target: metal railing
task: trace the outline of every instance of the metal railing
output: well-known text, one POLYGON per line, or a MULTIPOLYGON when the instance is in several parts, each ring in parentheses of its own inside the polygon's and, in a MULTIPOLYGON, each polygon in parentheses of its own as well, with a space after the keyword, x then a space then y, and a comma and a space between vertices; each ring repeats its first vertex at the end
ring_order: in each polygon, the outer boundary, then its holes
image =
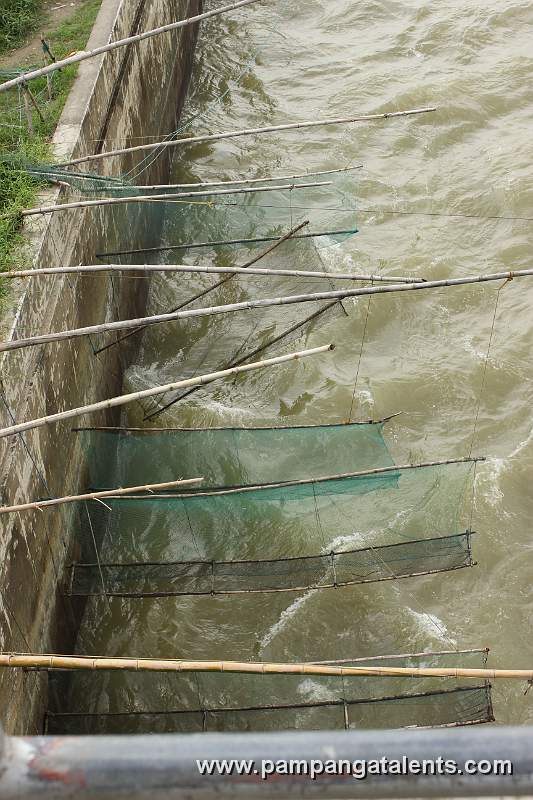
POLYGON ((261 734, 208 734, 133 736, 59 737, 0 737, 0 799, 5 800, 62 800, 67 797, 82 800, 216 800, 247 798, 321 798, 335 800, 343 798, 395 798, 521 796, 533 795, 533 728, 505 728, 492 727, 439 730, 361 731, 339 732, 296 732, 261 734), (264 780, 261 775, 262 764, 291 760, 302 763, 375 762, 385 759, 402 763, 465 764, 467 760, 483 764, 511 762, 512 774, 451 775, 447 774, 369 775, 363 780, 350 775, 318 775, 314 781, 308 776, 275 774, 264 780), (259 774, 201 776, 197 761, 239 759, 253 762, 259 774))

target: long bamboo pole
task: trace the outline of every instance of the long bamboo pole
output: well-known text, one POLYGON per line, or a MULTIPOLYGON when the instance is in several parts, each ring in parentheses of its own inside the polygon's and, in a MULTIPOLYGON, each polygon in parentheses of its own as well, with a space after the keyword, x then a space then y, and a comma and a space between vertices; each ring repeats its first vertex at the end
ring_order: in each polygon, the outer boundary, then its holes
POLYGON ((265 308, 326 300, 332 300, 371 295, 431 289, 496 281, 510 281, 516 278, 533 276, 533 269, 528 270, 510 271, 464 278, 439 280, 408 284, 393 284, 384 286, 347 289, 315 293, 285 296, 277 298, 247 301, 239 303, 188 310, 142 318, 112 322, 17 340, 0 344, 0 352, 13 350, 67 339, 110 331, 120 330, 196 317, 236 312, 261 308, 265 308))
POLYGON ((291 664, 285 663, 224 661, 220 660, 205 661, 164 659, 108 658, 83 656, 23 654, 0 654, 0 668, 27 668, 71 670, 120 670, 149 672, 202 673, 271 674, 289 674, 340 677, 358 677, 365 676, 388 677, 432 677, 494 680, 499 679, 514 679, 522 681, 533 681, 533 669, 440 668, 390 667, 346 667, 304 663, 291 664))
POLYGON ((98 402, 85 406, 68 410, 23 423, 16 424, 0 430, 0 438, 20 433, 97 411, 124 405, 144 398, 166 393, 174 390, 207 383, 234 375, 281 364, 311 356, 325 353, 334 349, 333 343, 326 345, 273 358, 184 380, 178 381, 165 385, 135 392, 98 402))
POLYGON ((438 109, 433 106, 393 112, 387 112, 372 114, 298 122, 225 132, 178 139, 168 139, 158 142, 133 146, 81 157, 58 165, 62 167, 71 166, 135 152, 156 150, 164 148, 216 141, 252 135, 257 135, 328 126, 348 124, 359 122, 368 122, 412 116, 434 112, 438 109))
MULTIPOLYGON (((297 179, 310 178, 315 178, 342 173, 346 173, 360 169, 364 166, 361 164, 356 166, 311 172, 300 173, 291 175, 275 176, 261 178, 230 180, 176 184, 136 185, 132 185, 126 184, 123 188, 141 190, 174 189, 201 189, 222 186, 233 186, 263 184, 271 183, 277 181, 293 181, 297 179)), ((123 187, 109 186, 105 186, 105 182, 105 178, 101 176, 95 175, 94 178, 104 183, 104 188, 98 191, 123 187)), ((53 172, 43 170, 37 173, 44 176, 49 176, 56 177, 53 172)), ((84 176, 90 180, 93 176, 89 174, 84 176)), ((32 170, 32 174, 36 174, 37 170, 32 170)), ((83 176, 82 172, 79 176, 83 176)))
POLYGON ((252 267, 217 267, 209 265, 201 266, 156 264, 133 265, 107 264, 67 267, 54 267, 13 271, 1 275, 3 279, 33 278, 48 275, 73 274, 125 273, 132 272, 162 273, 237 274, 264 276, 273 276, 330 279, 353 281, 412 283, 420 282, 420 278, 414 278, 394 276, 356 274, 347 273, 305 270, 256 268, 252 267))
POLYGON ((49 214, 75 209, 117 205, 130 203, 167 202, 184 202, 189 199, 206 198, 242 194, 254 194, 272 191, 289 191, 330 186, 332 182, 323 181, 300 184, 289 184, 273 187, 269 186, 253 187, 238 189, 227 189, 215 191, 183 192, 155 195, 138 195, 110 198, 102 198, 95 200, 85 200, 51 206, 46 206, 27 209, 21 212, 21 217, 49 214))
MULTIPOLYGON (((486 461, 486 457, 467 457, 464 458, 425 462, 414 464, 399 465, 362 471, 346 473, 274 483, 269 483, 253 485, 245 485, 236 487, 217 489, 203 492, 199 491, 193 494, 179 493, 180 498, 224 496, 262 491, 269 491, 273 489, 301 486, 307 486, 364 477, 370 477, 391 474, 399 472, 411 471, 449 465, 468 464, 480 463, 486 461)), ((158 495, 150 495, 150 499, 158 499, 158 495)), ((168 499, 173 494, 165 494, 168 499)), ((140 501, 146 498, 139 496, 140 501)))
POLYGON ((0 94, 16 86, 23 84, 29 80, 48 75, 63 68, 98 56, 125 46, 131 45, 157 35, 176 30, 231 11, 250 5, 261 0, 240 0, 238 2, 198 15, 119 40, 112 42, 89 51, 82 51, 63 59, 54 62, 45 67, 26 72, 11 80, 0 84, 0 94))
POLYGON ((342 174, 358 170, 363 168, 363 163, 355 166, 312 172, 298 173, 298 174, 249 179, 249 178, 235 180, 203 182, 186 184, 154 185, 141 185, 128 187, 141 190, 146 189, 154 190, 167 188, 184 189, 193 189, 208 188, 220 186, 232 186, 245 185, 264 184, 279 181, 292 181, 305 178, 317 178, 332 175, 342 174))
POLYGON ((150 494, 168 489, 175 488, 179 486, 189 486, 203 482, 204 478, 195 478, 191 479, 180 479, 170 482, 139 486, 128 488, 118 488, 111 490, 92 492, 79 495, 56 498, 46 500, 29 502, 24 504, 0 507, 0 514, 4 514, 36 509, 40 510, 50 507, 88 500, 112 499, 127 495, 145 492, 150 494))

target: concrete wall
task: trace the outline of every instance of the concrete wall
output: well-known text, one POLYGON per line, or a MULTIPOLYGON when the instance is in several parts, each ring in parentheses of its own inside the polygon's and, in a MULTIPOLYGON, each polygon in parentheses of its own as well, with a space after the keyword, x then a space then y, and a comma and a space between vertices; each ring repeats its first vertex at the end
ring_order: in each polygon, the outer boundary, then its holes
MULTIPOLYGON (((160 36, 80 64, 79 74, 53 141, 59 160, 139 142, 139 137, 158 137, 175 129, 189 78, 197 32, 196 26, 160 36)), ((7 651, 61 652, 73 647, 77 618, 62 591, 64 569, 75 549, 75 533, 70 507, 42 512, 26 512, 2 518, 0 533, 0 650, 7 651)), ((0 362, 0 425, 22 421, 120 394, 123 368, 130 355, 124 347, 114 347, 96 356, 92 345, 100 344, 86 338, 4 354, 0 362)), ((33 280, 14 288, 9 315, 2 322, 4 339, 19 338, 35 333, 72 328, 109 319, 128 318, 143 310, 144 299, 143 282, 61 276, 33 280)), ((29 254, 35 266, 95 263, 95 252, 157 243, 157 221, 141 205, 70 211, 36 219, 27 229, 29 254)), ((84 454, 70 424, 49 427, 0 441, 0 487, 2 504, 18 503, 37 498, 73 494, 85 489, 84 454)), ((201 12, 202 0, 104 0, 88 48, 201 12)), ((0 723, 10 733, 38 732, 47 688, 43 676, 33 672, 19 673, 0 673, 0 723)), ((121 176, 142 159, 143 155, 101 161, 101 172, 121 176)), ((164 182, 170 168, 165 154, 143 174, 141 182, 164 182)), ((116 411, 90 417, 93 424, 114 424, 116 411)), ((57 202, 60 192, 50 190, 39 200, 57 202)))

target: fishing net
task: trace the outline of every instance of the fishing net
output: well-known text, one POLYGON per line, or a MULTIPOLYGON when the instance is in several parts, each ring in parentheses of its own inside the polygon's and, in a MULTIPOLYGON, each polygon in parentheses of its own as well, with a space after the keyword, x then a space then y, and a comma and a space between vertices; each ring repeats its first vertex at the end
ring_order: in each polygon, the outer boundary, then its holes
POLYGON ((134 597, 153 596, 286 591, 361 583, 457 569, 473 565, 470 532, 457 533, 472 465, 456 464, 410 470, 397 469, 382 474, 309 481, 305 483, 142 496, 79 504, 77 511, 78 555, 70 573, 71 594, 114 594, 134 597))
POLYGON ((178 596, 206 596, 328 589, 450 571, 472 566, 471 533, 336 553, 312 557, 261 561, 152 563, 124 564, 76 564, 71 567, 69 594, 75 596, 107 595, 120 597, 139 598, 178 596))
MULTIPOLYGON (((272 308, 259 311, 194 318, 162 326, 146 328, 144 336, 143 353, 153 352, 154 338, 159 336, 160 352, 167 357, 147 370, 142 359, 127 370, 125 378, 127 387, 134 391, 175 380, 176 374, 185 379, 229 369, 284 353, 297 346, 301 347, 314 332, 323 330, 326 337, 328 324, 349 317, 343 302, 328 302, 297 308, 272 308)), ((213 382, 155 396, 140 403, 144 420, 154 420, 165 412, 170 419, 178 403, 195 396, 204 396, 213 389, 213 382)), ((241 300, 251 295, 251 287, 240 285, 233 288, 241 300)), ((217 391, 229 381, 235 384, 246 380, 246 376, 239 376, 216 382, 217 391)), ((233 301, 212 297, 208 301, 218 305, 233 301)), ((107 347, 110 342, 107 338, 104 343, 96 339, 98 349, 107 347)), ((179 308, 193 307, 193 303, 185 302, 179 308)))
POLYGON ((89 465, 89 479, 91 486, 136 486, 176 480, 180 475, 204 478, 202 489, 232 485, 271 483, 318 477, 392 466, 393 460, 383 437, 385 422, 285 427, 184 429, 154 430, 79 430, 78 435, 89 465))
POLYGON ((201 242, 216 242, 279 238, 287 232, 305 221, 309 221, 308 228, 299 232, 313 236, 316 247, 327 246, 348 238, 357 233, 356 208, 356 186, 353 171, 323 174, 310 174, 303 177, 288 179, 271 179, 261 187, 267 191, 242 193, 237 193, 239 189, 258 188, 244 184, 233 187, 236 193, 223 196, 199 197, 183 204, 172 205, 166 204, 166 218, 162 244, 184 245, 198 243, 198 232, 201 231, 201 242), (319 186, 312 183, 329 184, 319 186))
POLYGON ((83 195, 88 194, 92 195, 99 194, 104 194, 108 196, 118 196, 127 193, 136 194, 128 181, 108 176, 101 176, 95 173, 87 173, 71 171, 50 163, 42 163, 34 164, 27 162, 23 165, 26 172, 40 181, 47 181, 51 183, 67 184, 71 188, 83 195))
MULTIPOLYGON (((330 324, 342 325, 343 320, 348 324, 355 313, 344 301, 324 301, 285 305, 191 318, 144 328, 122 335, 121 342, 143 332, 137 363, 126 371, 126 384, 132 391, 175 380, 177 376, 187 378, 234 367, 284 352, 296 343, 303 348, 320 331, 323 344, 330 324)), ((224 276, 220 279, 212 275, 181 275, 155 274, 151 282, 147 313, 156 314, 259 300, 290 295, 314 293, 346 288, 346 283, 332 278, 277 276, 275 272, 286 267, 331 273, 337 266, 334 261, 323 258, 311 242, 298 243, 287 242, 259 262, 260 266, 272 269, 273 273, 267 277, 248 275, 224 276)), ((203 396, 208 392, 221 391, 226 382, 173 392, 143 403, 144 419, 153 419, 194 395, 203 396)), ((225 266, 248 264, 247 255, 238 250, 232 253, 230 259, 220 258, 216 263, 225 266)), ((101 336, 99 349, 112 345, 116 340, 101 336)), ((190 257, 180 259, 187 264, 200 260, 197 252, 190 257)), ((248 379, 244 376, 231 382, 238 385, 248 379)), ((283 374, 283 367, 276 371, 283 374)))
MULTIPOLYGON (((434 727, 493 722, 490 686, 479 681, 459 681, 452 679, 359 676, 342 678, 336 677, 283 675, 244 675, 224 673, 148 674, 125 672, 72 673, 56 671, 49 673, 49 708, 46 718, 46 732, 50 734, 161 733, 171 732, 313 730, 369 728, 434 727)), ((452 653, 419 654, 334 662, 347 666, 445 667, 485 667, 488 651, 459 651, 452 653)))
POLYGON ((92 173, 77 172, 51 164, 26 164, 26 170, 37 178, 67 184, 78 193, 92 200, 99 195, 113 198, 159 195, 170 193, 205 193, 201 196, 178 198, 173 201, 157 201, 166 220, 166 237, 170 237, 174 245, 195 244, 200 230, 205 241, 237 243, 249 239, 276 239, 302 222, 309 220, 309 228, 301 233, 317 238, 317 243, 325 246, 357 234, 354 170, 336 171, 293 177, 270 178, 236 181, 228 186, 221 182, 203 186, 186 185, 175 188, 136 186, 126 179, 102 176, 92 173))

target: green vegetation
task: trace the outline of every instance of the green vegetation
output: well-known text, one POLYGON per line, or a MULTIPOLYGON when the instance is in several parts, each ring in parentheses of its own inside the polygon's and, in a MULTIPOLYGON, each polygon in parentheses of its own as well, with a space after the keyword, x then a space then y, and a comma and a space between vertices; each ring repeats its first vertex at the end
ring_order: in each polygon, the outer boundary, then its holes
POLYGON ((42 0, 0 0, 0 54, 20 44, 23 37, 35 30, 41 20, 42 0))
MULTIPOLYGON (((31 82, 31 90, 38 102, 45 121, 33 110, 33 133, 29 132, 21 93, 16 90, 0 94, 0 272, 10 269, 17 260, 16 250, 21 240, 21 210, 34 204, 40 186, 35 180, 31 179, 21 167, 26 163, 34 163, 52 160, 49 142, 53 134, 77 71, 76 65, 53 73, 53 98, 49 100, 46 79, 38 79, 31 82)), ((45 36, 54 54, 58 59, 85 47, 102 0, 86 0, 70 19, 61 24, 55 31, 45 31, 45 36)), ((15 14, 15 9, 24 7, 29 15, 31 7, 38 9, 41 3, 26 0, 0 0, 10 8, 10 14, 15 14)), ((2 70, 0 62, 0 80, 6 80, 19 70, 2 70)), ((0 20, 3 27, 5 10, 1 5, 0 20)), ((4 290, 0 283, 0 296, 4 290)), ((2 36, 12 35, 2 31, 2 36)), ((14 23, 9 30, 16 30, 14 23)))

